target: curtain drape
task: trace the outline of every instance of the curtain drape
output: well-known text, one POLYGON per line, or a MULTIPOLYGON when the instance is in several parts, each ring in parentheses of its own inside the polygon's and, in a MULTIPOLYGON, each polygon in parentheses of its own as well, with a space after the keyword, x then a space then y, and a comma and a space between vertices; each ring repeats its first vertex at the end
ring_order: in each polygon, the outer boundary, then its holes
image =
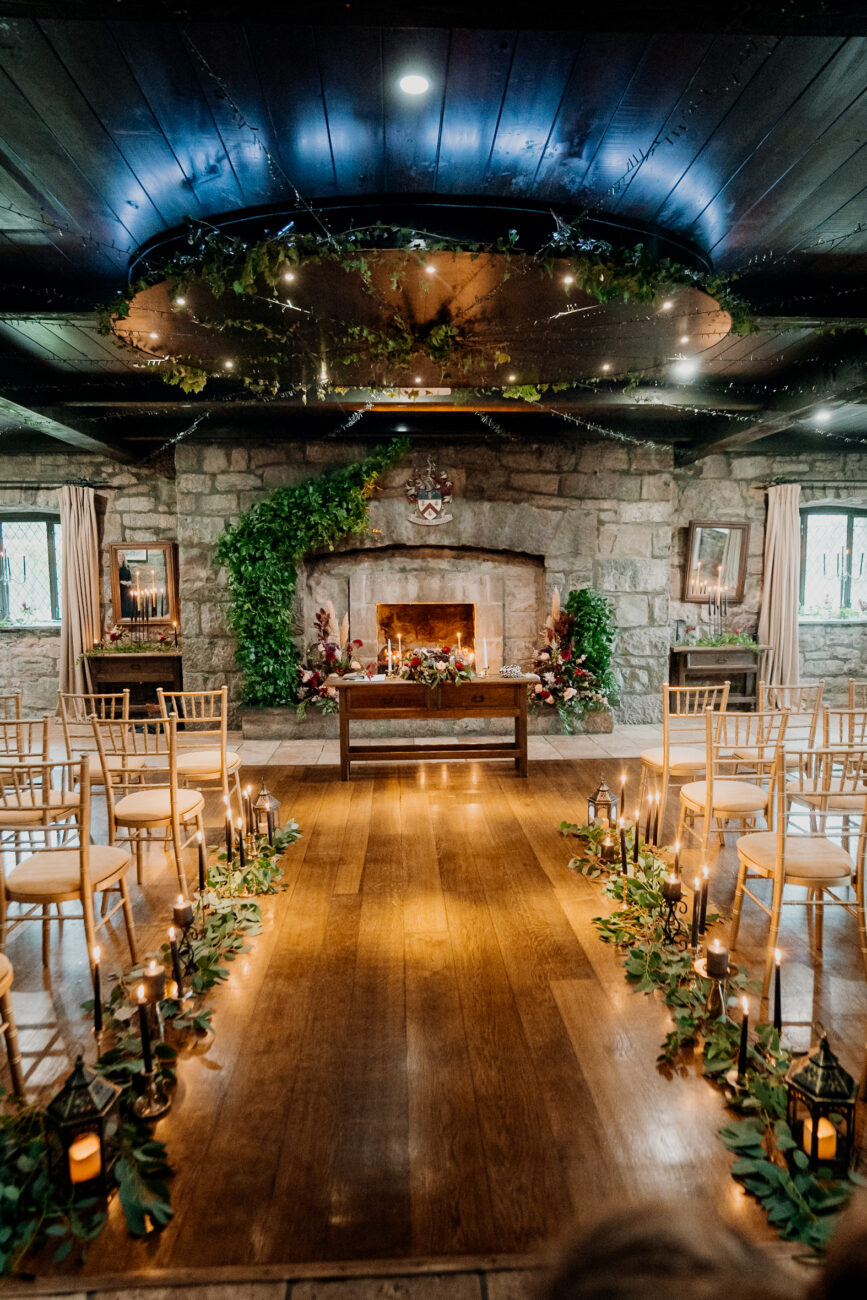
POLYGON ((761 643, 769 646, 764 662, 763 675, 767 683, 777 685, 798 683, 800 679, 798 621, 800 562, 800 516, 799 512, 800 484, 771 486, 768 490, 768 508, 765 538, 763 587, 758 632, 761 643))
POLYGON ((60 685, 62 691, 81 692, 87 689, 79 656, 100 639, 100 579, 98 537, 94 492, 91 488, 65 485, 60 490, 60 514, 62 533, 62 601, 60 685))

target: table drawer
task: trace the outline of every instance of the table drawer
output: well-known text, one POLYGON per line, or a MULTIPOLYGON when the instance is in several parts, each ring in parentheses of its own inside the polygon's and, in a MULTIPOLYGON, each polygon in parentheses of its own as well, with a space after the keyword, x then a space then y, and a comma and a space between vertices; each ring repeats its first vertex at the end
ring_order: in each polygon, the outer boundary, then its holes
POLYGON ((687 669, 692 671, 715 670, 721 667, 738 671, 747 671, 754 670, 757 662, 756 655, 748 649, 740 650, 732 650, 720 647, 719 651, 705 651, 693 653, 686 653, 687 669))
POLYGON ((371 711, 398 712, 408 709, 422 709, 430 707, 431 701, 436 696, 422 683, 409 683, 401 685, 371 683, 343 689, 343 697, 342 704, 346 709, 349 716, 362 712, 368 715, 371 711))

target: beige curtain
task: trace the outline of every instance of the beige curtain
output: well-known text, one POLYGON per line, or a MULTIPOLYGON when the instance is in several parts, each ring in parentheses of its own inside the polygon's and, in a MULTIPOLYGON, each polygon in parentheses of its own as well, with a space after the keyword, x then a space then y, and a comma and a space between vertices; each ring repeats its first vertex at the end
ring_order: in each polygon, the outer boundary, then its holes
POLYGON ((62 533, 62 603, 60 685, 62 691, 82 692, 87 689, 79 656, 100 639, 100 577, 98 539, 94 492, 91 488, 66 485, 60 489, 60 514, 62 533))
POLYGON ((799 512, 800 484, 771 486, 768 490, 768 506, 765 538, 763 588, 758 631, 761 643, 770 647, 766 653, 763 669, 764 681, 776 685, 795 684, 799 682, 799 647, 798 624, 800 563, 800 516, 799 512))

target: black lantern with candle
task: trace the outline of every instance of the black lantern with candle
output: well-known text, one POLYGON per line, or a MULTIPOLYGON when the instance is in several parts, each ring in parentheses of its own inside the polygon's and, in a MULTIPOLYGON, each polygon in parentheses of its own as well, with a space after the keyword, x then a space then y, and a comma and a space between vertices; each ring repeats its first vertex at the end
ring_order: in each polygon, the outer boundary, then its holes
POLYGON ((603 824, 614 825, 617 817, 617 803, 604 780, 600 780, 598 787, 588 800, 588 821, 592 822, 598 820, 603 824))
POLYGON ((72 1071, 60 1091, 45 1108, 52 1173, 59 1183, 76 1197, 107 1195, 114 1184, 113 1171, 119 1155, 119 1108, 121 1088, 84 1063, 80 1054, 72 1071))
POLYGON ((855 1114, 858 1085, 843 1067, 829 1045, 828 1039, 821 1027, 817 1027, 820 1040, 808 1055, 794 1058, 786 1075, 787 1099, 787 1119, 794 1139, 807 1155, 810 1169, 829 1168, 837 1175, 843 1175, 850 1169, 854 1153, 855 1114))
POLYGON ((276 797, 267 789, 262 781, 261 788, 253 807, 255 830, 258 835, 267 837, 268 842, 273 846, 275 834, 279 823, 280 804, 276 797))

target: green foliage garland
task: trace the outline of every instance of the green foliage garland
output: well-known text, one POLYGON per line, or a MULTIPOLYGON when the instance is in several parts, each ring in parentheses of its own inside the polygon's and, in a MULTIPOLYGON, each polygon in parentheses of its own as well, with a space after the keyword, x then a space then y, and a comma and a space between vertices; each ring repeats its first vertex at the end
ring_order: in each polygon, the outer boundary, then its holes
POLYGON ((408 440, 398 439, 375 449, 362 461, 306 480, 297 485, 281 488, 246 512, 234 526, 229 526, 218 541, 217 558, 229 571, 231 602, 227 616, 237 639, 237 662, 244 675, 244 700, 252 705, 271 706, 295 703, 299 684, 301 655, 293 637, 291 610, 297 583, 297 566, 311 550, 333 549, 345 536, 365 530, 369 502, 379 475, 394 465, 410 449, 408 440))
MULTIPOLYGON (((625 950, 624 972, 637 991, 650 993, 658 989, 672 1012, 674 1027, 665 1040, 657 1063, 663 1071, 684 1069, 692 1052, 701 1046, 703 1074, 718 1086, 726 1088, 725 1074, 736 1065, 741 1026, 710 1017, 705 1009, 711 981, 694 974, 691 954, 662 942, 661 915, 663 870, 674 860, 672 850, 640 851, 634 876, 619 875, 619 862, 610 870, 601 863, 601 842, 608 832, 598 823, 573 824, 561 822, 560 832, 581 842, 581 848, 568 866, 591 879, 605 877, 602 894, 621 903, 610 915, 593 918, 601 939, 625 950)), ((725 1146, 736 1155, 731 1171, 763 1205, 769 1221, 783 1239, 805 1243, 813 1252, 823 1252, 837 1224, 836 1210, 845 1205, 855 1187, 865 1181, 854 1173, 836 1179, 830 1167, 809 1172, 807 1155, 798 1146, 787 1123, 785 1075, 792 1059, 771 1024, 759 1023, 748 1047, 746 1082, 742 1090, 725 1092, 728 1107, 745 1117, 727 1125, 718 1133, 725 1146)), ((742 968, 727 981, 732 1004, 744 993, 757 993, 760 987, 742 968)), ((708 915, 711 926, 722 918, 708 915)), ((630 848, 634 830, 626 831, 630 848)))
MULTIPOLYGON (((19 1273, 24 1259, 54 1245, 53 1262, 61 1262, 76 1248, 82 1253, 103 1229, 107 1217, 105 1204, 96 1198, 77 1200, 61 1191, 52 1180, 44 1105, 8 1099, 0 1091, 0 1228, 0 1277, 19 1273)), ((229 976, 228 964, 250 949, 247 941, 261 931, 261 910, 251 895, 275 893, 281 873, 280 854, 302 834, 293 820, 276 835, 273 849, 260 839, 243 872, 226 868, 224 851, 214 855, 201 901, 204 905, 192 944, 193 969, 188 983, 198 1000, 191 1005, 168 997, 161 1005, 162 1020, 175 1036, 211 1032, 211 1010, 201 1007, 201 997, 229 976)), ((115 1167, 119 1199, 128 1229, 136 1237, 168 1224, 173 1214, 168 1181, 171 1172, 164 1144, 153 1138, 150 1125, 132 1111, 142 1067, 140 1040, 128 991, 139 967, 117 980, 105 1004, 102 1041, 110 1044, 101 1054, 95 1068, 121 1086, 120 1156, 115 1167)), ((177 1051, 168 1041, 152 1045, 157 1081, 165 1087, 174 1086, 177 1051)), ((172 977, 168 944, 161 951, 168 977, 172 977)), ((93 1012, 93 1000, 84 1003, 84 1009, 93 1012)))
POLYGON ((613 648, 618 634, 618 628, 611 603, 598 592, 589 587, 570 591, 564 607, 566 612, 573 620, 572 647, 576 656, 583 656, 583 667, 592 674, 596 690, 614 703, 617 699, 617 684, 611 668, 613 648))

